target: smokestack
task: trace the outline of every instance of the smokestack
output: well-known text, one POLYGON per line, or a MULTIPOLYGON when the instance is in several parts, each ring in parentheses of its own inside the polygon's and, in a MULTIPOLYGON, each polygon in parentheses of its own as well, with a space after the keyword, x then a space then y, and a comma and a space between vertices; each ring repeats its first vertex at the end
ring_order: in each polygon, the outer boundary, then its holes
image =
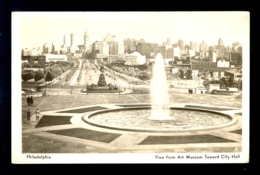
POLYGON ((66 44, 66 35, 64 35, 64 47, 66 44))
POLYGON ((71 34, 71 47, 74 43, 74 34, 71 34))

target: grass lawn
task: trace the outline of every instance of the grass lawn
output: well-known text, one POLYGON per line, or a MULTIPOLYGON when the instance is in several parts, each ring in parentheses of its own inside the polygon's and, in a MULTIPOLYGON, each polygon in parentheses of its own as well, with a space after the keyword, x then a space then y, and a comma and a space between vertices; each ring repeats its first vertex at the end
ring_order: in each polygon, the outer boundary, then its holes
POLYGON ((239 130, 230 131, 233 133, 239 134, 242 135, 242 129, 237 129, 239 130))
POLYGON ((71 124, 70 120, 72 116, 53 116, 46 115, 42 116, 42 117, 35 127, 36 128, 50 126, 60 125, 71 124))
POLYGON ((165 144, 184 144, 201 143, 221 143, 230 142, 234 142, 236 141, 226 139, 219 137, 211 135, 206 134, 204 135, 200 135, 182 136, 149 136, 140 143, 140 145, 146 145, 165 144))
POLYGON ((114 134, 110 133, 102 132, 95 131, 81 128, 74 128, 72 129, 57 130, 47 131, 47 132, 51 133, 65 136, 74 137, 82 139, 90 140, 99 142, 108 143, 109 143, 114 140, 120 136, 122 135, 120 134, 114 134))
POLYGON ((95 107, 81 108, 82 109, 69 110, 57 112, 58 113, 82 113, 94 111, 99 110, 108 109, 103 107, 97 106, 95 107))
POLYGON ((184 106, 187 107, 201 109, 214 110, 218 111, 233 110, 237 110, 234 108, 223 108, 213 107, 201 106, 189 105, 184 106))

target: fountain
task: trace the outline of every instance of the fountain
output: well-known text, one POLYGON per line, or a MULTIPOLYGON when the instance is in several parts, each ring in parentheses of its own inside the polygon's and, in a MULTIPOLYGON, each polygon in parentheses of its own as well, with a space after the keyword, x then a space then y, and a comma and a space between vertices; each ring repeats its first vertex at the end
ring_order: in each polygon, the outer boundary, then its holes
POLYGON ((155 63, 153 67, 153 76, 151 80, 150 88, 151 106, 151 114, 150 119, 153 120, 169 120, 171 119, 170 114, 169 102, 168 87, 166 79, 166 75, 164 67, 164 60, 161 54, 162 53, 158 53, 155 59, 155 63))
POLYGON ((156 56, 153 68, 153 75, 150 87, 150 94, 151 104, 116 104, 113 108, 109 109, 100 110, 88 113, 82 118, 86 123, 98 127, 128 131, 149 132, 168 132, 188 131, 212 129, 229 126, 237 122, 235 117, 221 112, 204 109, 197 109, 186 107, 179 107, 171 105, 169 103, 168 87, 166 79, 166 73, 164 69, 164 61, 160 52, 156 56))

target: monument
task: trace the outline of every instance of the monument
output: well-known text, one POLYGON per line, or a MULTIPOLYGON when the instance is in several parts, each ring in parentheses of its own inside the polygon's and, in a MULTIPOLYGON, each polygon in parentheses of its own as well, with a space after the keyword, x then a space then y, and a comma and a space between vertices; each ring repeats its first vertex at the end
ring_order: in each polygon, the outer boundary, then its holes
POLYGON ((105 76, 102 72, 99 77, 98 84, 97 82, 98 86, 99 87, 106 87, 107 84, 105 78, 105 76))

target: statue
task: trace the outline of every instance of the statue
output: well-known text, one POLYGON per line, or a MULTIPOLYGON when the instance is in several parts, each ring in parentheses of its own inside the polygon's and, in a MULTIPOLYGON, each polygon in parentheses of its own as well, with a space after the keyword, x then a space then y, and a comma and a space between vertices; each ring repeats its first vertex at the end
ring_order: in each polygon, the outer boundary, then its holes
POLYGON ((98 87, 105 87, 107 84, 105 80, 105 76, 102 72, 99 77, 99 80, 97 84, 98 84, 98 87))
POLYGON ((104 72, 104 66, 101 66, 100 69, 101 72, 104 72))

